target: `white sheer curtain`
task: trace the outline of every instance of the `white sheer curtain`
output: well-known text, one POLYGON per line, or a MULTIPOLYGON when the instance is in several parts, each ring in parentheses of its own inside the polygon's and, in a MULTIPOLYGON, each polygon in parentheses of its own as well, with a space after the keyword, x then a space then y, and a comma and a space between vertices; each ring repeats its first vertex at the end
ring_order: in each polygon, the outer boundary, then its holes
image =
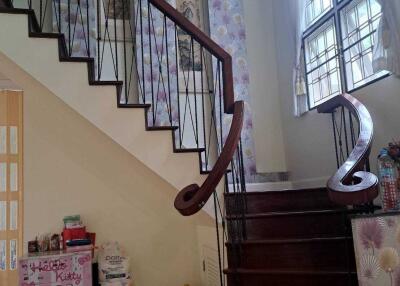
POLYGON ((376 0, 382 5, 382 17, 379 24, 378 30, 376 34, 373 59, 373 67, 375 73, 384 70, 389 71, 399 76, 400 76, 400 0, 376 0))
POLYGON ((293 17, 296 21, 295 25, 296 29, 296 61, 293 73, 293 88, 294 110, 294 115, 298 117, 306 113, 309 109, 308 104, 306 82, 305 66, 304 57, 304 48, 302 45, 302 35, 305 29, 306 25, 306 0, 292 0, 294 10, 293 11, 293 17))

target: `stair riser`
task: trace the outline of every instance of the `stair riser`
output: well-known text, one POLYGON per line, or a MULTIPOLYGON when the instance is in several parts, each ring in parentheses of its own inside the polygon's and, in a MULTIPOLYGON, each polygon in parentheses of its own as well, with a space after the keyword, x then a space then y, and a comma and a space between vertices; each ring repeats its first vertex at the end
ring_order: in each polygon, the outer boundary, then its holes
MULTIPOLYGON (((344 236, 349 233, 349 226, 346 231, 345 223, 343 218, 343 214, 339 213, 329 213, 327 214, 302 215, 300 214, 284 216, 276 216, 260 218, 250 218, 246 219, 246 227, 247 239, 260 239, 293 238, 310 238, 339 237, 344 236)), ((232 227, 233 224, 228 224, 228 227, 232 227)))
MULTIPOLYGON (((288 270, 315 271, 321 270, 330 271, 347 271, 347 265, 349 264, 352 270, 355 271, 355 264, 353 246, 352 240, 344 240, 324 241, 313 241, 298 243, 284 243, 262 244, 246 244, 242 245, 241 256, 241 263, 240 268, 277 270, 282 269, 288 270), (349 261, 347 261, 346 253, 349 253, 349 261)), ((230 269, 236 266, 235 252, 230 244, 228 247, 228 261, 230 269)))
POLYGON ((228 274, 228 286, 357 286, 358 284, 356 275, 353 274, 349 276, 345 274, 341 275, 257 275, 259 274, 251 275, 238 275, 228 274))
MULTIPOLYGON (((320 189, 322 190, 304 191, 292 191, 270 192, 251 193, 246 195, 247 213, 259 213, 284 211, 309 210, 316 210, 336 208, 339 207, 332 202, 331 202, 328 196, 326 189, 320 189)), ((230 214, 235 214, 235 197, 231 195, 226 196, 227 209, 231 210, 230 214)))

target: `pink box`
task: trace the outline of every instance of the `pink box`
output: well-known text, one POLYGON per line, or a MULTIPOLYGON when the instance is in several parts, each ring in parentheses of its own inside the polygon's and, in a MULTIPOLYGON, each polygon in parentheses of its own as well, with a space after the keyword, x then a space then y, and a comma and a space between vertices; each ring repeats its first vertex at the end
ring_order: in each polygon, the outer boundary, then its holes
POLYGON ((90 250, 85 252, 71 253, 56 252, 31 254, 27 257, 19 258, 19 286, 92 286, 92 258, 90 250))

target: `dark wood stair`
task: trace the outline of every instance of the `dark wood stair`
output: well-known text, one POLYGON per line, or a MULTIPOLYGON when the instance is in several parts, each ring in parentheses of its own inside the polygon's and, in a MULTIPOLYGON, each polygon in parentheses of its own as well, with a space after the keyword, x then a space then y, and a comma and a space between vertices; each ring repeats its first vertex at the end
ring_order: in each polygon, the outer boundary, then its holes
POLYGON ((314 189, 260 192, 250 192, 245 194, 246 210, 244 214, 236 213, 234 207, 234 195, 226 194, 227 215, 227 224, 230 233, 234 233, 235 222, 244 221, 246 236, 245 240, 237 242, 227 241, 228 268, 224 270, 227 276, 228 286, 282 286, 289 285, 293 286, 314 285, 358 285, 357 280, 353 245, 350 223, 348 215, 356 211, 336 205, 330 201, 327 190, 323 188, 314 189))

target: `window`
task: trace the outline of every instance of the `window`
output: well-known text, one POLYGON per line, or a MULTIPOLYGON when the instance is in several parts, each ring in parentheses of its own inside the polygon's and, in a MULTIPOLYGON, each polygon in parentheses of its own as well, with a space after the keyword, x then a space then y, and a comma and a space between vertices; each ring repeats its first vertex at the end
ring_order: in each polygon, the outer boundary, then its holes
POLYGON ((306 22, 307 28, 303 35, 303 40, 307 85, 310 108, 313 108, 332 97, 343 92, 351 92, 390 74, 384 71, 374 74, 372 66, 372 58, 374 42, 374 35, 381 17, 381 7, 377 0, 306 0, 306 22))

